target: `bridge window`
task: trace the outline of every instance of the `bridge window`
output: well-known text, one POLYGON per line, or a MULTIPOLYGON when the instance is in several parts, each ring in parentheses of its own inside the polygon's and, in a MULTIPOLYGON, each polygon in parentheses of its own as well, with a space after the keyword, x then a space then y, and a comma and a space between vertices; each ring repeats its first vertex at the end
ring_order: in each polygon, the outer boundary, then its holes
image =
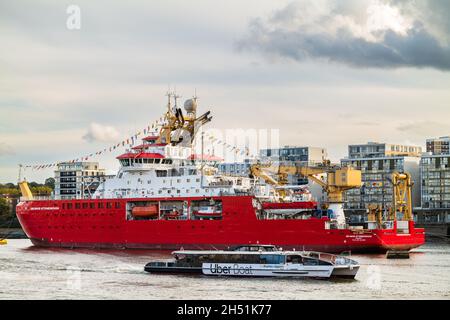
POLYGON ((167 177, 167 170, 156 170, 156 173, 157 177, 167 177))

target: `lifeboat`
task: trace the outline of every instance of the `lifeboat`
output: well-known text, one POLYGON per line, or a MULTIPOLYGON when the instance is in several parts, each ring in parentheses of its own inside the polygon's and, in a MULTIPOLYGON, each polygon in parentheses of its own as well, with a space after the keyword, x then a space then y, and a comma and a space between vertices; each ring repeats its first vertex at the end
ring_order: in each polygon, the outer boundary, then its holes
POLYGON ((214 211, 216 210, 212 207, 207 207, 197 210, 195 210, 191 213, 195 216, 201 218, 207 218, 220 217, 222 216, 222 212, 220 211, 214 211))
POLYGON ((154 204, 154 205, 145 206, 141 207, 140 206, 136 206, 132 208, 132 212, 133 217, 153 217, 158 216, 158 205, 154 204))

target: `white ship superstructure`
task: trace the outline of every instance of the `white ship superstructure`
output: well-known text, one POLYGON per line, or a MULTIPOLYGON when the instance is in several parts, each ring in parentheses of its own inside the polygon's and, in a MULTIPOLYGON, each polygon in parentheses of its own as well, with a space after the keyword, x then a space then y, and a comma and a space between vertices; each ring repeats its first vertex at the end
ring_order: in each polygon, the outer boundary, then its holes
POLYGON ((232 195, 246 193, 252 188, 251 179, 247 177, 231 177, 218 174, 217 166, 221 159, 213 155, 195 153, 193 143, 196 131, 202 124, 209 121, 208 113, 196 119, 196 98, 187 100, 184 105, 187 115, 182 117, 183 121, 178 120, 182 110, 175 105, 172 109, 169 96, 168 111, 166 115, 167 124, 163 127, 159 133, 150 135, 142 139, 142 143, 116 158, 120 161, 121 166, 116 176, 102 182, 92 198, 139 198, 162 197, 190 197, 232 195))

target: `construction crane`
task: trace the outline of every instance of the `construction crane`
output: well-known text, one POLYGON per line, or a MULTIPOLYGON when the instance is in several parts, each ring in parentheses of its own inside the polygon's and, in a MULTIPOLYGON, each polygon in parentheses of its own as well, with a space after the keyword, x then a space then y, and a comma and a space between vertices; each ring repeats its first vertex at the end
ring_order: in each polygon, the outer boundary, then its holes
MULTIPOLYGON (((362 183, 361 175, 361 171, 350 167, 346 167, 332 166, 328 160, 322 164, 313 166, 305 165, 283 165, 275 166, 267 164, 256 164, 250 167, 250 171, 253 176, 259 177, 268 183, 276 187, 281 187, 287 184, 287 179, 288 175, 300 175, 305 177, 320 185, 327 194, 329 209, 332 210, 339 225, 345 225, 345 218, 343 208, 343 193, 348 190, 355 188, 360 188, 362 183), (268 172, 275 174, 277 178, 272 178, 268 172), (326 180, 323 180, 320 176, 326 174, 326 180)), ((277 193, 281 196, 287 192, 281 188, 277 193)))

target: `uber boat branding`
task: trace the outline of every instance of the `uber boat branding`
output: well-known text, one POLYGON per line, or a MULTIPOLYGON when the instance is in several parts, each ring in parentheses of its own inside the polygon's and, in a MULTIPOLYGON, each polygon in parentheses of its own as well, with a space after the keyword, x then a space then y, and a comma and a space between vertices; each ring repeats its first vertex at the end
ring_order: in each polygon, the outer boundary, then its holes
POLYGON ((252 265, 244 264, 229 264, 209 263, 202 263, 202 273, 210 275, 247 275, 249 276, 254 275, 252 265))

